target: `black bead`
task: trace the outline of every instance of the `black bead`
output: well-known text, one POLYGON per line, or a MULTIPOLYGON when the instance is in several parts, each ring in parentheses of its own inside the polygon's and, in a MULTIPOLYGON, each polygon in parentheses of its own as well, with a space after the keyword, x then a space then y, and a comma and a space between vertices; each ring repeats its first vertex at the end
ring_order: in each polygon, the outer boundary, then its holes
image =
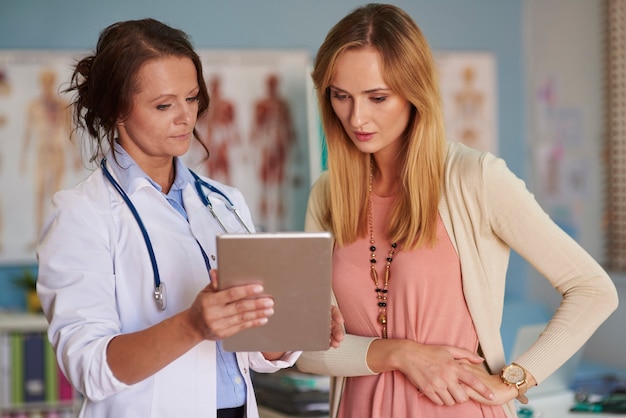
POLYGON ((393 258, 389 257, 386 259, 390 264, 392 262, 393 258))
POLYGON ((369 246, 371 247, 369 248, 371 252, 375 252, 376 251, 376 247, 372 245, 373 246, 369 246))
POLYGON ((388 293, 388 290, 386 289, 382 289, 382 293, 388 293))
POLYGON ((377 288, 374 290, 378 293, 379 292, 383 292, 383 290, 379 288, 377 288))
POLYGON ((370 263, 375 264, 376 263, 376 259, 375 258, 371 258, 373 259, 370 259, 370 263))
POLYGON ((385 307, 388 305, 384 302, 379 302, 378 305, 380 307, 385 307))
POLYGON ((391 247, 395 249, 397 247, 397 243, 393 243, 392 242, 391 247))

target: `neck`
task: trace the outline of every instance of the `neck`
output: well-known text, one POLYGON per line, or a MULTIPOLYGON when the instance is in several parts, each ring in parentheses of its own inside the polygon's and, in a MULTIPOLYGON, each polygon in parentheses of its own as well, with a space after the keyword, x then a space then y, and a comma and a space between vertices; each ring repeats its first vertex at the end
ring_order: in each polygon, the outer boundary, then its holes
POLYGON ((175 165, 173 159, 169 159, 166 163, 152 164, 145 161, 141 162, 136 160, 137 163, 146 174, 155 182, 160 185, 163 193, 167 194, 173 184, 175 177, 175 165))
POLYGON ((394 196, 398 194, 400 190, 400 177, 394 171, 392 174, 391 170, 383 171, 378 170, 373 168, 372 190, 377 196, 385 197, 394 196))
POLYGON ((175 176, 175 166, 173 163, 168 173, 163 173, 162 178, 160 179, 152 179, 160 185, 164 194, 168 194, 174 182, 175 176))

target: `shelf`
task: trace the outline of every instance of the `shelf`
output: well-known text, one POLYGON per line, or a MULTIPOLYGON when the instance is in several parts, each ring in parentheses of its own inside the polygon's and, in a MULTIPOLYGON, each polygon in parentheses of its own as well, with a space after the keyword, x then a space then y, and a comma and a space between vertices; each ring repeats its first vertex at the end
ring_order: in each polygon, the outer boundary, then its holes
POLYGON ((68 418, 76 415, 80 407, 80 396, 72 387, 57 366, 56 359, 47 336, 48 324, 44 314, 0 312, 0 415, 5 416, 43 416, 56 413, 57 418, 68 418))
POLYGON ((0 313, 0 332, 6 332, 19 331, 23 332, 40 331, 45 331, 48 326, 47 320, 43 314, 23 313, 0 313))

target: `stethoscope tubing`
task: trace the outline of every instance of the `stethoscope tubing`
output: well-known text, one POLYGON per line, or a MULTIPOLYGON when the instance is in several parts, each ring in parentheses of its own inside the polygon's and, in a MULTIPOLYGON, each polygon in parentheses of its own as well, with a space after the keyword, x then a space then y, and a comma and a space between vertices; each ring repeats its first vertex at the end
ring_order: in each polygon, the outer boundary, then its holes
POLYGON ((211 202, 207 195, 204 194, 202 187, 206 187, 206 188, 222 197, 226 203, 226 207, 235 215, 240 225, 245 229, 247 233, 253 233, 251 231, 243 220, 238 211, 232 202, 221 190, 200 178, 196 173, 189 169, 189 171, 195 179, 194 184, 198 195, 205 206, 209 208, 210 211, 224 232, 228 234, 228 231, 214 210, 211 202))
MULTIPOLYGON (((106 166, 107 159, 103 158, 100 164, 103 173, 107 179, 114 187, 123 199, 136 221, 141 231, 150 259, 152 267, 154 279, 154 298, 156 303, 160 310, 165 310, 166 306, 166 298, 165 285, 161 280, 157 262, 149 235, 137 210, 127 194, 116 180, 106 166)), ((220 190, 216 187, 203 180, 189 168, 190 172, 194 178, 194 184, 198 195, 202 202, 208 209, 219 225, 224 232, 228 233, 227 229, 215 211, 209 197, 203 192, 202 187, 205 187, 223 198, 227 208, 235 215, 241 226, 245 229, 247 233, 252 233, 241 217, 231 200, 220 190)))

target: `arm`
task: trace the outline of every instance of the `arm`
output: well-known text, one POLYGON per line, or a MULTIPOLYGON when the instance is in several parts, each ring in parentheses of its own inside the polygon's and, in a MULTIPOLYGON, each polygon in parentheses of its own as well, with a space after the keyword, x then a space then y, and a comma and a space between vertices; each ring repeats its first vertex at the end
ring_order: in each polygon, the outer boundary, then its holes
MULTIPOLYGON (((136 383, 154 374, 204 340, 220 340, 246 329, 265 324, 273 312, 271 298, 252 298, 262 291, 262 287, 257 285, 238 286, 217 292, 215 286, 216 272, 212 271, 212 284, 207 285, 198 295, 190 308, 149 328, 133 333, 118 335, 111 340, 107 348, 107 360, 114 375, 121 381, 127 384, 136 383)), ((281 358, 284 353, 274 353, 275 359, 281 358)))
POLYGON ((482 180, 484 193, 481 197, 486 203, 486 210, 490 225, 496 235, 531 264, 562 297, 561 303, 544 331, 533 345, 520 358, 512 360, 531 373, 539 384, 573 355, 617 307, 617 292, 609 276, 602 268, 581 246, 554 223, 538 204, 523 182, 510 172, 502 160, 489 155, 484 158, 482 180))

